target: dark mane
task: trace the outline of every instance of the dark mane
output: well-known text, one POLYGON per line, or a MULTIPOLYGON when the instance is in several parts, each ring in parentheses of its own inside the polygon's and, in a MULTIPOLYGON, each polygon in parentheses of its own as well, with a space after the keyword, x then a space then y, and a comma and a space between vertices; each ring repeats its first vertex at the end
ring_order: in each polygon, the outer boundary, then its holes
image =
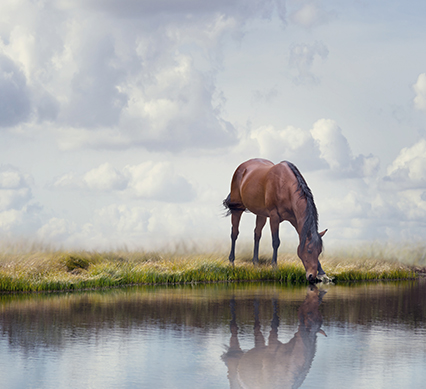
POLYGON ((304 224, 302 229, 301 238, 301 248, 303 249, 305 245, 308 238, 311 240, 310 245, 312 244, 315 247, 322 248, 322 239, 318 232, 318 214, 317 210, 312 193, 301 173, 295 165, 287 161, 283 161, 287 164, 295 176, 298 182, 298 187, 297 191, 300 191, 300 197, 304 197, 307 202, 305 213, 305 217, 304 224))

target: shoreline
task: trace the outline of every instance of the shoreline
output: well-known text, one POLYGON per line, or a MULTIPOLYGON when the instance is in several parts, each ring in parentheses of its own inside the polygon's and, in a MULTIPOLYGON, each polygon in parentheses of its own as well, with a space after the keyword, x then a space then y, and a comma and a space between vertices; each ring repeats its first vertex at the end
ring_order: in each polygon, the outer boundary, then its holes
MULTIPOLYGON (((211 254, 184 254, 151 252, 124 252, 52 251, 50 252, 33 252, 17 254, 2 253, 0 257, 0 294, 43 292, 67 292, 142 285, 177 285, 226 282, 252 282, 273 281, 289 285, 307 285, 304 268, 300 260, 293 254, 279 254, 277 269, 271 267, 270 260, 265 257, 260 258, 260 264, 254 267, 249 256, 243 256, 235 262, 235 266, 230 265, 225 255, 221 253, 211 254)), ((426 268, 383 259, 359 257, 349 258, 323 256, 321 262, 328 276, 334 279, 334 283, 361 281, 388 281, 417 279, 425 275, 426 268)))

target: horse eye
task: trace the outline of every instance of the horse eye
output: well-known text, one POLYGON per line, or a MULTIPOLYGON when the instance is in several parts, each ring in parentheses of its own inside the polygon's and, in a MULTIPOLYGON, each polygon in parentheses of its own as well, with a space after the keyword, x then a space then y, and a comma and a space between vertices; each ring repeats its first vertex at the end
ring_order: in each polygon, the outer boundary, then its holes
POLYGON ((312 250, 310 249, 306 250, 308 251, 308 254, 312 254, 312 250))

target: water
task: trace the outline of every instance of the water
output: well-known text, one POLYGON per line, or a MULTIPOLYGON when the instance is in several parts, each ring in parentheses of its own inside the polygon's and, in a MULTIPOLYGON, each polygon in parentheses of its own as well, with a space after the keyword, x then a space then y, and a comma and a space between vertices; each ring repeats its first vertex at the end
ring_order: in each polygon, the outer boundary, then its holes
POLYGON ((333 387, 356 388, 422 388, 426 379, 426 283, 422 281, 411 282, 354 284, 350 286, 286 287, 279 284, 229 284, 171 287, 142 287, 95 292, 64 294, 0 295, 0 388, 134 388, 260 388, 275 387, 328 388, 333 387))

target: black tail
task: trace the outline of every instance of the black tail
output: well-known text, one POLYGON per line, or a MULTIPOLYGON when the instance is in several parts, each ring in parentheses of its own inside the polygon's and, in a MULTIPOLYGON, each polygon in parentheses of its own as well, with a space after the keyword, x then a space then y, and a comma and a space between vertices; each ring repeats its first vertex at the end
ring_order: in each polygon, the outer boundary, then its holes
POLYGON ((226 211, 225 217, 230 215, 235 211, 245 211, 246 209, 243 205, 239 203, 235 203, 231 202, 230 197, 230 193, 224 201, 223 199, 223 206, 225 207, 226 211))

